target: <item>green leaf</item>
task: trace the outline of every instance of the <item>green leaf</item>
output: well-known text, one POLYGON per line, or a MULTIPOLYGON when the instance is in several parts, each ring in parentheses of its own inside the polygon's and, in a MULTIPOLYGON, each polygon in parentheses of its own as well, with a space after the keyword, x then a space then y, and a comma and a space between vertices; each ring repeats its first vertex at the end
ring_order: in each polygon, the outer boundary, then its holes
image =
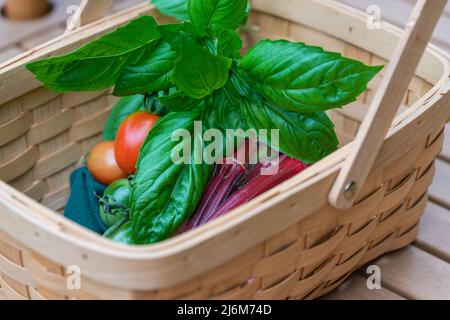
POLYGON ((368 66, 358 61, 342 57, 339 53, 325 52, 322 48, 307 46, 302 43, 294 43, 283 40, 276 41, 264 40, 255 45, 244 57, 241 62, 240 67, 247 72, 259 93, 277 105, 287 110, 302 112, 314 112, 341 107, 353 101, 366 90, 367 84, 382 68, 368 66))
MULTIPOLYGON (((338 143, 333 124, 325 112, 309 113, 301 113, 284 110, 266 101, 256 94, 251 94, 248 87, 234 74, 229 83, 223 88, 214 93, 214 107, 209 109, 205 113, 205 119, 207 126, 217 128, 223 131, 227 129, 241 129, 245 131, 249 129, 259 130, 264 129, 268 130, 267 135, 269 145, 287 155, 307 163, 314 163, 336 150, 338 143), (279 129, 278 147, 270 138, 270 129, 279 129)), ((265 139, 261 135, 259 139, 265 139)))
POLYGON ((150 93, 166 89, 171 86, 170 77, 176 57, 176 52, 172 50, 170 45, 165 42, 160 41, 158 45, 154 47, 154 50, 146 55, 139 61, 136 64, 125 67, 116 83, 114 94, 120 96, 142 93, 150 93))
POLYGON ((152 0, 152 2, 161 13, 167 16, 173 17, 181 21, 189 20, 188 7, 188 0, 152 0))
POLYGON ((164 40, 173 46, 175 51, 179 49, 180 32, 185 32, 194 39, 197 40, 208 36, 208 32, 203 28, 186 21, 186 22, 174 24, 169 24, 159 25, 158 29, 162 36, 164 40))
POLYGON ((215 25, 235 30, 246 20, 248 13, 248 0, 189 0, 189 4, 188 6, 190 19, 193 23, 206 28, 209 28, 215 25))
POLYGON ((183 222, 195 211, 212 172, 212 166, 204 164, 191 164, 173 163, 172 158, 172 151, 181 145, 183 141, 172 141, 171 136, 176 129, 184 129, 191 133, 193 144, 191 158, 194 163, 199 160, 204 146, 200 136, 202 132, 194 133, 194 122, 200 118, 200 114, 193 112, 181 112, 179 113, 171 113, 160 119, 150 133, 141 150, 137 166, 137 172, 134 180, 131 201, 132 205, 131 212, 131 218, 133 225, 133 238, 137 244, 146 244, 164 240, 174 233, 183 222))
POLYGON ((240 59, 241 57, 240 51, 243 45, 243 42, 238 33, 230 29, 219 27, 213 27, 213 33, 216 38, 218 43, 217 47, 217 51, 219 55, 235 59, 240 59))
POLYGON ((132 96, 126 97, 120 99, 114 106, 107 119, 103 131, 103 139, 106 141, 111 141, 115 140, 118 129, 120 125, 127 116, 134 112, 144 109, 144 102, 145 98, 144 95, 136 95, 132 96))
POLYGON ((176 61, 172 76, 172 81, 184 92, 190 97, 196 99, 201 99, 210 94, 215 90, 221 88, 227 82, 228 76, 228 70, 230 69, 232 61, 231 59, 213 55, 206 49, 197 44, 194 40, 184 33, 180 33, 179 52, 179 56, 176 61))
POLYGON ((205 107, 203 99, 199 100, 194 99, 187 96, 181 91, 178 90, 173 93, 169 95, 159 97, 158 100, 159 102, 173 112, 190 111, 202 111, 205 107))
POLYGON ((153 52, 155 44, 160 37, 154 18, 147 16, 143 16, 116 30, 102 37, 67 55, 49 58, 28 64, 27 68, 35 74, 36 78, 42 82, 45 86, 58 92, 75 91, 93 91, 112 87, 125 67, 134 64, 149 52, 153 52))
POLYGON ((166 90, 162 91, 158 91, 158 92, 151 95, 145 95, 144 106, 145 104, 144 109, 146 112, 160 116, 163 116, 170 112, 166 107, 159 102, 159 97, 162 97, 168 95, 170 90, 166 90))
POLYGON ((315 163, 336 150, 339 143, 333 126, 329 126, 331 122, 325 112, 311 113, 301 113, 284 110, 276 107, 267 102, 261 100, 259 103, 247 103, 243 109, 248 126, 257 130, 264 129, 270 130, 275 129, 279 129, 279 147, 275 146, 273 142, 269 131, 267 135, 268 140, 264 141, 288 156, 302 161, 306 163, 315 163))

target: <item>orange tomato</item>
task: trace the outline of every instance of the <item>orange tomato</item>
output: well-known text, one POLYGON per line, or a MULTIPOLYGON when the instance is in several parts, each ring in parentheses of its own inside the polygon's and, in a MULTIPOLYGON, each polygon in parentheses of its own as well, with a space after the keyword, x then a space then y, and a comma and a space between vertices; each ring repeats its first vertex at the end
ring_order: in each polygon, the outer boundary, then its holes
POLYGON ((114 149, 114 142, 109 141, 107 142, 102 142, 92 148, 88 155, 87 164, 88 169, 92 176, 99 182, 105 185, 108 185, 117 180, 128 177, 127 175, 118 165, 115 158, 114 149))

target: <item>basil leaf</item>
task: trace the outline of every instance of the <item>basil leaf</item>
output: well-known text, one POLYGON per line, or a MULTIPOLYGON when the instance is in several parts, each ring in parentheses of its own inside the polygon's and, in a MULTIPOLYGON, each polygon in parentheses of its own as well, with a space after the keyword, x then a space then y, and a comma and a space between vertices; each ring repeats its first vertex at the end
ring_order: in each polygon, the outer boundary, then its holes
POLYGON ((170 76, 176 56, 176 52, 172 50, 170 45, 165 42, 160 41, 158 45, 153 48, 152 52, 147 53, 143 58, 134 65, 131 65, 124 68, 121 75, 116 83, 114 94, 120 96, 142 93, 150 93, 166 89, 171 87, 170 76))
POLYGON ((116 30, 102 37, 67 55, 49 58, 28 64, 27 68, 35 74, 36 78, 42 82, 45 86, 58 92, 73 91, 94 91, 111 87, 116 82, 125 66, 134 64, 141 59, 144 54, 153 48, 160 35, 153 17, 143 16, 116 30))
POLYGON ((152 4, 154 4, 157 9, 163 14, 167 16, 173 17, 181 21, 189 20, 188 7, 188 0, 151 0, 152 4))
POLYGON ((177 91, 171 94, 166 96, 162 96, 158 98, 159 102, 173 112, 190 111, 202 111, 205 106, 203 100, 198 100, 191 98, 187 96, 181 91, 177 90, 177 91))
POLYGON ((176 61, 172 76, 172 81, 184 92, 190 97, 196 99, 200 99, 210 94, 215 90, 221 88, 227 82, 228 76, 228 71, 231 67, 232 59, 214 55, 204 48, 199 45, 192 39, 184 33, 180 33, 179 52, 179 56, 176 61))
POLYGON ((217 49, 218 54, 223 56, 228 57, 235 59, 240 59, 241 57, 240 51, 243 45, 243 42, 239 35, 234 31, 230 29, 219 27, 213 27, 213 33, 217 39, 218 42, 217 49))
POLYGON ((206 28, 209 28, 215 25, 235 30, 246 20, 248 13, 248 0, 189 0, 188 10, 190 18, 193 23, 206 28))
POLYGON ((205 37, 209 37, 207 31, 203 28, 193 24, 189 22, 182 22, 184 23, 159 25, 158 29, 161 34, 163 39, 172 46, 173 50, 180 51, 180 33, 183 32, 189 35, 189 36, 197 41, 205 37))
POLYGON ((103 131, 103 139, 106 141, 111 141, 115 140, 118 129, 120 125, 127 116, 134 112, 144 109, 144 102, 145 98, 144 95, 136 95, 132 96, 126 97, 120 99, 114 106, 107 119, 103 131))
MULTIPOLYGON (((205 115, 207 126, 218 128, 222 131, 226 129, 241 129, 245 131, 249 129, 259 130, 266 129, 268 138, 265 142, 287 155, 307 163, 314 163, 337 149, 338 141, 333 124, 325 112, 309 113, 303 113, 293 112, 281 109, 255 94, 249 94, 249 90, 234 73, 227 85, 213 94, 214 107, 206 110, 205 115), (278 147, 271 139, 270 129, 279 129, 278 147)), ((259 135, 260 139, 264 140, 264 136, 259 135)))
POLYGON ((193 112, 181 112, 179 113, 171 113, 160 119, 151 131, 141 150, 137 166, 137 172, 134 180, 131 198, 131 218, 133 225, 133 239, 138 244, 146 244, 164 240, 174 233, 181 224, 195 211, 212 172, 212 166, 204 164, 177 164, 172 161, 172 151, 183 143, 179 141, 172 141, 171 136, 175 129, 184 129, 191 133, 194 142, 191 155, 193 163, 198 161, 204 147, 200 135, 204 132, 194 133, 194 122, 200 118, 200 114, 193 112))
POLYGON ((170 110, 168 109, 163 105, 159 102, 159 98, 162 97, 166 96, 169 94, 170 90, 165 90, 163 91, 158 91, 158 92, 151 95, 146 95, 145 98, 144 102, 145 106, 144 108, 146 112, 157 115, 162 116, 163 116, 170 112, 170 110))
POLYGON ((336 150, 339 143, 333 127, 329 125, 331 122, 325 112, 311 113, 301 113, 284 110, 276 107, 262 100, 257 103, 247 103, 243 110, 248 126, 256 130, 265 129, 269 130, 267 134, 268 141, 264 141, 288 156, 302 161, 306 163, 315 163, 336 150), (270 138, 270 129, 279 129, 279 146, 274 145, 270 138))
POLYGON ((366 90, 367 84, 381 69, 381 67, 370 67, 360 62, 343 57, 339 53, 325 52, 322 48, 307 46, 302 43, 294 43, 282 40, 276 41, 264 40, 255 45, 244 57, 241 62, 240 67, 248 73, 259 93, 277 105, 287 110, 302 112, 315 112, 343 106, 353 101, 366 90))

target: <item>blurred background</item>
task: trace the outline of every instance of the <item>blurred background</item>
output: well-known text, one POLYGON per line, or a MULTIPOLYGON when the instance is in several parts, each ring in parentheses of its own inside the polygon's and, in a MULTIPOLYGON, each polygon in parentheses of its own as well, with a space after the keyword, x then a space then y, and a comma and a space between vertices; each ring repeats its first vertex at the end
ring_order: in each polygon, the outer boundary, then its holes
MULTIPOLYGON (((19 54, 60 35, 64 32, 68 17, 73 14, 75 6, 79 5, 80 0, 0 0, 0 5, 2 9, 2 13, 0 17, 0 64, 19 54), (32 19, 16 20, 8 18, 4 8, 7 1, 16 4, 22 1, 25 3, 25 8, 18 8, 12 14, 24 17, 29 14, 34 10, 40 17, 32 19), (50 2, 50 9, 48 10, 32 6, 38 6, 38 3, 50 2)), ((371 6, 375 6, 379 7, 382 20, 390 22, 403 27, 416 0, 338 0, 341 2, 348 4, 364 11, 371 6)), ((450 3, 446 12, 441 20, 433 38, 434 43, 450 52, 450 3)), ((116 12, 146 1, 144 0, 113 0, 114 4, 110 13, 116 12)))

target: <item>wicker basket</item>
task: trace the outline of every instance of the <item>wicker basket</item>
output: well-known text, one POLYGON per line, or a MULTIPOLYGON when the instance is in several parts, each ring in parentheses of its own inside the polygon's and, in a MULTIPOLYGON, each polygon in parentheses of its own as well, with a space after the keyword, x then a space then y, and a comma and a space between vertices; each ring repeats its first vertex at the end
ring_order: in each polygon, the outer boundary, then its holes
MULTIPOLYGON (((69 194, 69 176, 79 159, 99 140, 103 123, 115 99, 107 92, 57 94, 43 88, 24 67, 25 63, 38 58, 66 52, 142 14, 152 14, 161 22, 169 21, 146 3, 109 18, 91 23, 35 49, 4 65, 0 71, 0 180, 0 293, 0 297, 11 299, 118 299, 176 298, 197 299, 211 298, 224 299, 256 298, 261 299, 316 298, 338 286, 353 270, 386 252, 403 247, 415 239, 419 220, 427 204, 427 190, 435 172, 434 160, 443 145, 443 128, 450 115, 450 68, 448 56, 432 46, 428 47, 403 100, 399 114, 393 122, 355 204, 349 209, 339 210, 329 204, 328 193, 352 147, 354 138, 383 75, 371 82, 369 90, 355 103, 343 109, 330 112, 343 147, 309 169, 222 218, 188 233, 152 246, 128 247, 108 241, 55 213, 63 210, 69 194), (82 289, 70 290, 67 285, 68 266, 80 266, 82 289)), ((246 36, 248 44, 263 38, 285 38, 317 45, 372 64, 385 64, 393 52, 402 31, 383 22, 381 30, 371 31, 366 27, 367 15, 331 1, 288 1, 254 0, 250 31, 246 36)))

